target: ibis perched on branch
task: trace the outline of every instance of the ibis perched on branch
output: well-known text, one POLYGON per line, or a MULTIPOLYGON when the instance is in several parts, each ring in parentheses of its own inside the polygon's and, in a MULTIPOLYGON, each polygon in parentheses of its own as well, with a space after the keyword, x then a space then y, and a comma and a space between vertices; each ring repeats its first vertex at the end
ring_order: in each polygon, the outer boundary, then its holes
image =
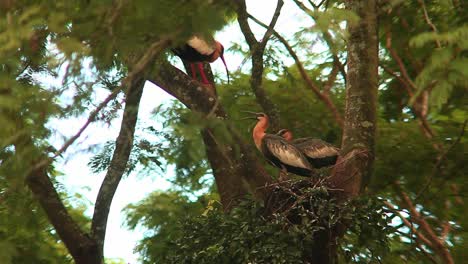
POLYGON ((203 67, 203 63, 209 63, 213 62, 219 58, 221 58, 226 70, 229 83, 229 72, 224 57, 224 49, 223 45, 219 42, 213 39, 211 40, 207 40, 199 36, 192 36, 185 44, 180 47, 174 48, 172 49, 174 53, 182 59, 190 64, 193 79, 196 79, 196 68, 198 68, 203 84, 210 85, 210 83, 204 71, 203 67))
POLYGON ((269 119, 267 115, 263 113, 258 113, 248 112, 256 116, 251 119, 256 119, 257 123, 253 130, 253 139, 257 148, 271 164, 281 169, 285 173, 290 172, 299 175, 309 177, 314 176, 314 171, 312 166, 307 159, 297 147, 287 141, 279 135, 269 134, 265 132, 269 125, 269 119))
POLYGON ((295 146, 304 154, 311 165, 315 168, 320 168, 335 165, 337 158, 339 154, 339 149, 332 145, 326 142, 319 139, 307 137, 308 138, 303 138, 293 139, 293 135, 291 131, 287 129, 281 129, 277 134, 295 146))

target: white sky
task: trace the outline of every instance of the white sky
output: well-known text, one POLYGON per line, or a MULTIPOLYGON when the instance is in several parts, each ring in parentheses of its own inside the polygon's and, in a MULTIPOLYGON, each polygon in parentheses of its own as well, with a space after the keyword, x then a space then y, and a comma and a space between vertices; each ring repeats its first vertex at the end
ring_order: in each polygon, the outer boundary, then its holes
MULTIPOLYGON (((107 225, 107 230, 104 253, 107 258, 121 258, 127 263, 138 263, 138 255, 132 252, 138 240, 143 236, 143 231, 128 231, 123 227, 124 217, 121 211, 127 204, 138 202, 148 194, 156 190, 164 190, 170 188, 170 183, 161 177, 151 179, 150 177, 144 178, 132 174, 122 179, 113 200, 107 225)), ((61 179, 67 190, 79 192, 91 203, 87 212, 88 216, 92 216, 94 202, 103 179, 104 173, 97 175, 92 173, 86 165, 92 155, 83 151, 91 144, 100 144, 116 138, 119 130, 120 118, 114 121, 110 126, 91 124, 79 140, 65 153, 63 162, 57 166, 58 170, 63 172, 65 176, 61 179)), ((139 112, 139 122, 152 125, 157 129, 163 129, 161 125, 150 119, 150 113, 154 108, 171 100, 171 96, 153 84, 146 82, 139 112)), ((304 19, 304 15, 295 6, 291 1, 285 1, 281 15, 278 21, 276 29, 284 36, 290 36, 300 26, 306 26, 312 22, 308 19, 304 19)), ((268 25, 276 6, 276 1, 262 0, 247 1, 248 11, 268 25)), ((55 137, 58 147, 63 141, 62 135, 68 137, 75 134, 88 117, 84 117, 65 121, 54 122, 53 126, 60 132, 55 137)), ((232 42, 244 42, 244 38, 236 22, 217 34, 216 39, 222 43, 227 50, 232 42)), ((242 57, 227 52, 225 56, 229 69, 237 69, 242 61, 242 57)), ((225 76, 223 64, 218 60, 212 64, 214 71, 219 73, 221 77, 225 76)), ((251 23, 254 30, 261 37, 263 33, 263 29, 251 23)), ((97 96, 96 102, 100 102, 105 96, 102 94, 97 96)))

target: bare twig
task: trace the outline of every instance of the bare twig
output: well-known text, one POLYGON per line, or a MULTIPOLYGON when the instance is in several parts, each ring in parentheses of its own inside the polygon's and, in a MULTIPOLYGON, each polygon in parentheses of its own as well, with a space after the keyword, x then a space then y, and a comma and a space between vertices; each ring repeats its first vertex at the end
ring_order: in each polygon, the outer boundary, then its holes
POLYGON ((153 62, 157 55, 162 51, 168 46, 170 42, 170 38, 165 38, 153 43, 147 50, 140 59, 135 65, 133 69, 123 81, 121 85, 117 88, 102 101, 89 115, 87 120, 78 131, 78 132, 64 143, 61 148, 57 150, 54 154, 54 156, 48 159, 44 159, 37 163, 34 167, 40 167, 45 166, 51 162, 57 157, 67 150, 81 135, 92 122, 94 122, 97 116, 102 109, 106 107, 108 103, 116 97, 124 88, 129 87, 129 84, 131 84, 137 75, 141 74, 144 69, 152 62, 153 62))
POLYGON ((445 263, 453 264, 454 262, 452 256, 449 251, 445 242, 438 237, 430 225, 418 211, 406 192, 403 191, 401 187, 399 182, 395 182, 394 186, 401 199, 405 206, 409 211, 411 216, 420 227, 422 231, 426 234, 427 238, 431 241, 432 246, 431 248, 443 259, 445 263))
POLYGON ((399 68, 400 72, 406 83, 410 86, 413 91, 414 92, 418 90, 417 86, 414 83, 410 77, 402 60, 396 51, 392 46, 392 36, 390 31, 388 30, 386 33, 386 47, 392 57, 397 64, 399 68))
POLYGON ((416 229, 413 224, 409 221, 408 222, 407 218, 402 215, 391 203, 387 201, 384 201, 384 204, 396 214, 398 215, 401 220, 411 231, 411 232, 415 234, 418 239, 426 245, 430 247, 432 247, 432 243, 428 238, 427 240, 426 236, 416 229))
POLYGON ((417 200, 427 189, 430 185, 432 181, 433 178, 439 173, 441 166, 443 162, 447 157, 448 153, 457 145, 459 144, 465 132, 468 121, 468 119, 466 120, 465 120, 462 126, 459 134, 456 140, 442 153, 437 157, 437 161, 432 170, 431 174, 428 178, 425 184, 421 189, 416 196, 415 200, 417 200))
MULTIPOLYGON (((342 117, 340 113, 328 95, 321 92, 319 88, 312 81, 306 71, 302 63, 293 48, 289 45, 288 41, 277 32, 278 31, 273 30, 273 34, 285 47, 288 51, 291 56, 294 60, 297 67, 302 77, 307 85, 320 100, 325 103, 325 104, 333 114, 336 122, 341 127, 343 127, 343 121, 342 117)), ((249 14, 248 17, 261 26, 265 28, 268 26, 253 16, 249 14)), ((332 75, 329 76, 329 82, 332 78, 332 75)))
MULTIPOLYGON (((410 97, 413 97, 418 91, 417 87, 410 77, 402 60, 396 51, 392 46, 392 41, 391 32, 387 29, 386 38, 386 47, 394 61, 396 62, 400 70, 401 76, 396 79, 403 83, 410 97)), ((413 105, 413 109, 416 116, 419 120, 419 124, 422 130, 424 135, 429 139, 433 138, 435 134, 427 120, 425 113, 427 110, 427 105, 428 101, 424 99, 426 98, 423 96, 419 96, 419 100, 416 100, 413 105)), ((441 147, 437 144, 433 144, 433 146, 437 151, 441 147)), ((386 71, 391 71, 387 67, 386 71)), ((392 75, 397 76, 393 73, 392 75)))
MULTIPOLYGON (((421 6, 421 7, 423 10, 424 17, 428 25, 430 26, 434 33, 437 33, 438 31, 436 27, 432 22, 428 14, 426 6, 424 0, 418 0, 418 1, 421 6)), ((441 46, 440 41, 436 39, 435 41, 438 48, 442 47, 441 46)))

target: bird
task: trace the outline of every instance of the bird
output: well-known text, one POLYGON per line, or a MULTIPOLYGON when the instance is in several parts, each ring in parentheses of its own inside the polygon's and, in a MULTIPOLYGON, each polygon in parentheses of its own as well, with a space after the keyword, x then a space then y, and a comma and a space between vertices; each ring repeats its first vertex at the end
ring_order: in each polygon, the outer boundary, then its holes
POLYGON ((183 60, 188 62, 190 65, 193 79, 196 79, 196 65, 198 68, 203 84, 207 85, 211 85, 204 71, 203 66, 203 62, 209 63, 213 62, 219 58, 221 58, 226 70, 229 83, 229 72, 224 57, 224 49, 223 45, 219 42, 215 40, 208 41, 200 36, 194 35, 183 45, 179 47, 173 48, 172 51, 183 60))
MULTIPOLYGON (((310 177, 314 175, 314 169, 302 152, 297 147, 290 143, 280 136, 266 133, 266 131, 269 125, 269 117, 264 113, 258 113, 248 112, 256 116, 251 119, 256 119, 257 121, 252 134, 256 147, 271 164, 281 169, 282 172, 287 174, 289 172, 302 176, 310 177)), ((280 173, 280 180, 284 179, 280 173)))
POLYGON ((304 154, 311 165, 316 169, 331 166, 335 164, 339 155, 340 149, 320 139, 307 137, 303 138, 293 139, 293 135, 291 131, 287 129, 280 129, 276 135, 280 136, 295 146, 304 154))

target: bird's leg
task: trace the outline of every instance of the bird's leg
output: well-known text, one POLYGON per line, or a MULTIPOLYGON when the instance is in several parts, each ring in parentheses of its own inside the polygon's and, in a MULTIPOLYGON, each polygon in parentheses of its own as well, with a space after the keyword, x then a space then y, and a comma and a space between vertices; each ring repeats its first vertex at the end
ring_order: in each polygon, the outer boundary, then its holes
POLYGON ((281 182, 285 181, 289 179, 289 175, 286 168, 283 165, 280 171, 278 181, 281 182))
POLYGON ((210 85, 210 83, 207 78, 204 71, 203 64, 204 63, 198 63, 198 66, 202 80, 202 83, 206 85, 210 85))
POLYGON ((194 63, 190 63, 190 66, 192 79, 196 80, 196 68, 194 63))

